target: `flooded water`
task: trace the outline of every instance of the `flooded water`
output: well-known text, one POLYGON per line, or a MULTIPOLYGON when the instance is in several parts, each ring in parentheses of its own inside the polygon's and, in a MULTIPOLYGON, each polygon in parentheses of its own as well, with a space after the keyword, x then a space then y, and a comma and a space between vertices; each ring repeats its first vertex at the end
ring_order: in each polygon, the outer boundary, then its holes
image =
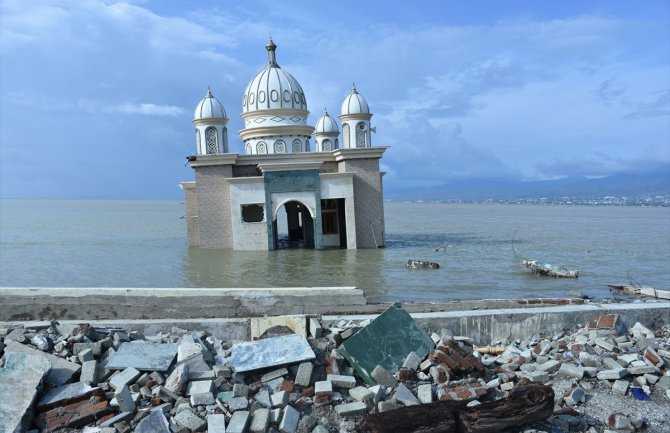
POLYGON ((372 300, 434 300, 566 296, 567 291, 576 290, 596 298, 610 298, 608 284, 626 282, 631 278, 641 284, 665 289, 670 288, 670 208, 546 206, 386 203, 386 248, 369 250, 289 250, 249 252, 187 248, 182 207, 179 202, 157 201, 50 201, 2 200, 0 208, 0 287, 199 287, 356 286, 363 289, 372 300), (522 257, 580 270, 579 280, 561 280, 534 277, 519 266, 522 257), (408 259, 433 261, 441 264, 438 270, 408 270, 405 265, 408 259))

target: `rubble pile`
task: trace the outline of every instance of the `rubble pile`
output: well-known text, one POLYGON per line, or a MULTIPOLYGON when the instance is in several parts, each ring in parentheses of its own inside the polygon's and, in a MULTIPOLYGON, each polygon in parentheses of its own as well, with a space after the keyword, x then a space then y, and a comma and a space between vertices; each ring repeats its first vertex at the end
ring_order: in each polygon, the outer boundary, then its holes
MULTIPOLYGON (((87 324, 63 325, 56 322, 25 323, 22 327, 0 330, 0 417, 8 431, 114 433, 182 433, 193 432, 226 433, 316 433, 365 431, 366 418, 386 414, 391 418, 417 405, 455 404, 468 409, 505 399, 512 391, 532 382, 553 387, 554 413, 534 423, 509 427, 508 432, 661 432, 670 422, 670 327, 653 330, 638 323, 626 330, 616 315, 601 316, 575 330, 525 341, 493 341, 490 347, 476 347, 472 338, 424 332, 401 307, 392 307, 373 321, 322 323, 318 317, 306 317, 305 336, 282 326, 273 327, 255 341, 227 341, 225 336, 173 327, 171 332, 151 336, 116 328, 98 328, 87 324), (32 385, 19 393, 11 387, 30 376, 32 385)), ((452 432, 478 432, 475 422, 466 431, 455 422, 452 432)))

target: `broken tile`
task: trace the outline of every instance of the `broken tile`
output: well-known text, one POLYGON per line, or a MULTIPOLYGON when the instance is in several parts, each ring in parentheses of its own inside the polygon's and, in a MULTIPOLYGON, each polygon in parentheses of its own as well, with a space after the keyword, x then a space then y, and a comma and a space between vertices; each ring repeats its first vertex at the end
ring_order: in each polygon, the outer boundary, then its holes
POLYGON ((70 400, 92 395, 98 388, 94 388, 83 382, 76 382, 71 384, 65 385, 59 387, 53 388, 43 395, 37 403, 37 408, 41 411, 54 406, 63 401, 70 400))
POLYGON ((231 366, 236 373, 289 364, 314 359, 315 355, 304 336, 296 334, 283 336, 236 344, 232 347, 231 366))
POLYGON ((343 343, 339 349, 339 353, 344 357, 366 383, 376 384, 370 374, 379 364, 393 374, 403 363, 410 353, 414 352, 422 360, 434 346, 433 342, 406 311, 398 306, 394 305, 386 310, 365 327, 343 343))
POLYGON ((177 352, 178 344, 164 344, 132 343, 128 342, 122 344, 114 355, 110 358, 105 367, 108 369, 124 369, 128 367, 132 367, 138 370, 149 371, 158 371, 163 372, 168 370, 174 359, 177 352))

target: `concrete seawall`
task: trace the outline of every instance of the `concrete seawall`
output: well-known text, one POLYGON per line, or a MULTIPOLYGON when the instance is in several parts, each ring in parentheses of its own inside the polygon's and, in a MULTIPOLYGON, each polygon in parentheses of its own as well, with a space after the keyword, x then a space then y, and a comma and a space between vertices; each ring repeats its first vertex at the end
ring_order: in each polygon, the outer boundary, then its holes
MULTIPOLYGON (((58 320, 62 323, 80 323, 84 321, 100 327, 121 327, 150 335, 170 331, 173 325, 185 329, 202 330, 229 339, 249 339, 251 317, 293 315, 320 316, 325 324, 336 323, 342 320, 361 320, 375 317, 391 304, 367 304, 363 292, 353 287, 335 288, 228 289, 34 289, 0 288, 0 327, 9 327, 13 324, 29 320, 58 320)), ((426 331, 440 333, 443 328, 451 335, 465 335, 473 338, 477 344, 488 344, 493 341, 514 338, 526 339, 541 334, 552 334, 584 324, 594 318, 607 314, 617 314, 624 325, 631 326, 638 321, 653 328, 670 322, 670 302, 599 303, 571 304, 569 300, 550 300, 550 307, 536 301, 529 305, 523 300, 483 300, 420 304, 410 303, 404 306, 426 331)))

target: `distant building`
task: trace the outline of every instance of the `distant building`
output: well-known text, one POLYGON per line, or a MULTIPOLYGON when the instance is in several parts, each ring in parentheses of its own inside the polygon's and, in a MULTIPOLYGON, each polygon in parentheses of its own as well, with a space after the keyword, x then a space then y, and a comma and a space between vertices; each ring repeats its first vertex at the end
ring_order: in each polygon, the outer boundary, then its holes
POLYGON ((223 106, 209 91, 196 107, 194 115, 196 154, 188 158, 190 165, 195 171, 195 181, 180 183, 184 191, 189 245, 205 248, 232 248, 236 250, 270 250, 290 246, 319 249, 330 248, 374 248, 384 245, 384 222, 382 176, 378 163, 387 147, 371 147, 371 114, 366 100, 353 88, 342 104, 339 118, 342 124, 342 138, 336 121, 326 111, 314 127, 307 125, 308 113, 305 94, 297 80, 278 65, 276 59, 276 45, 270 40, 267 46, 268 64, 247 86, 242 102, 243 129, 238 133, 244 144, 245 155, 230 153, 228 146, 227 114, 223 106))

